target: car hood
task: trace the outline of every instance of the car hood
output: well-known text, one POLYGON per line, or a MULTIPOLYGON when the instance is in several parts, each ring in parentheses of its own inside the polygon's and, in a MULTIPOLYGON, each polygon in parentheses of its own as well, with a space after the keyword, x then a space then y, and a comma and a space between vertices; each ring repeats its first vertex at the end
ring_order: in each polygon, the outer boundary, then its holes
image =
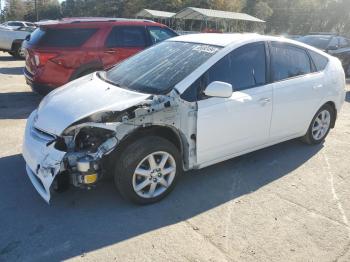
POLYGON ((148 94, 144 94, 131 91, 117 87, 106 82, 99 78, 96 73, 92 74, 69 83, 53 91, 43 99, 38 108, 35 123, 35 127, 46 132, 56 135, 61 135, 65 129, 77 121, 96 113, 111 111, 121 111, 138 104, 151 96, 148 94))

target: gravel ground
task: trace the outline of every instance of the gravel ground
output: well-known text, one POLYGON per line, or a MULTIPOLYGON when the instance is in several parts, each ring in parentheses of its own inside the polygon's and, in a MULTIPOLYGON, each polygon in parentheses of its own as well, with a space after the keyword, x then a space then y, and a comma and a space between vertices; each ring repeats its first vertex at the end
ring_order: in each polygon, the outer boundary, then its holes
POLYGON ((26 175, 21 150, 25 122, 29 114, 38 104, 41 99, 26 86, 22 73, 23 61, 17 61, 2 53, 0 59, 0 252, 0 261, 54 261, 63 260, 112 261, 350 261, 350 99, 350 92, 347 93, 347 100, 337 122, 324 145, 311 147, 294 140, 271 147, 197 171, 188 172, 171 195, 163 201, 154 205, 141 207, 123 201, 110 180, 102 183, 92 191, 74 190, 55 195, 51 205, 47 205, 36 192, 26 175))

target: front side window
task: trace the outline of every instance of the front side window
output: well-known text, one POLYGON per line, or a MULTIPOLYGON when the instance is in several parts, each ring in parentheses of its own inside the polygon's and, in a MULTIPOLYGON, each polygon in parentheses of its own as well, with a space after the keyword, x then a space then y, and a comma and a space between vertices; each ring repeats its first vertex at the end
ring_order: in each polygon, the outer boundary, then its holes
POLYGON ((172 37, 178 36, 177 35, 177 34, 171 30, 167 28, 152 26, 153 27, 148 27, 150 34, 153 45, 154 44, 161 42, 172 37))
POLYGON ((265 43, 259 43, 257 44, 249 44, 235 50, 215 64, 205 75, 206 80, 205 81, 207 85, 215 81, 220 81, 232 84, 234 91, 238 91, 266 84, 266 64, 265 43))
POLYGON ((249 44, 234 50, 229 54, 224 57, 215 64, 183 93, 181 97, 185 100, 191 102, 204 98, 203 93, 204 89, 211 83, 215 81, 225 82, 231 84, 233 88, 233 91, 239 91, 263 85, 267 83, 266 74, 266 59, 265 44, 263 42, 257 43, 249 44))
POLYGON ((305 75, 311 73, 311 67, 310 60, 305 50, 300 48, 295 47, 287 44, 276 43, 272 43, 271 46, 272 63, 271 68, 273 81, 279 81, 299 76, 305 75))
POLYGON ((167 93, 178 83, 190 74, 218 51, 220 47, 202 44, 171 41, 164 41, 137 54, 119 64, 106 73, 105 79, 119 87, 139 92, 151 94, 163 94, 167 93))
POLYGON ((19 22, 8 22, 8 26, 20 26, 18 27, 23 26, 23 24, 19 22))
POLYGON ((113 28, 110 34, 107 39, 106 46, 109 48, 116 48, 121 47, 119 48, 134 47, 139 47, 141 48, 146 46, 147 45, 146 40, 146 36, 144 27, 130 26, 118 26, 113 28))

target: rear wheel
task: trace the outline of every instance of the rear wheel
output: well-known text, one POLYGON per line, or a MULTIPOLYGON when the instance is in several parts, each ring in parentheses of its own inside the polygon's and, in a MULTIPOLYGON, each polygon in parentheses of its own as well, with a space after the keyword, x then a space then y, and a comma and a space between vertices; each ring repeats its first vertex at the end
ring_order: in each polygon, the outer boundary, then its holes
POLYGON ((137 204, 148 204, 156 202, 162 199, 171 192, 182 172, 182 168, 180 154, 176 146, 164 138, 152 136, 148 136, 142 138, 131 144, 121 153, 116 165, 114 177, 116 186, 123 197, 137 204))
POLYGON ((335 113, 333 107, 328 104, 327 104, 323 106, 322 106, 320 110, 317 112, 312 121, 306 134, 302 139, 305 143, 310 144, 319 144, 324 141, 324 140, 327 136, 331 128, 332 124, 335 120, 335 113))

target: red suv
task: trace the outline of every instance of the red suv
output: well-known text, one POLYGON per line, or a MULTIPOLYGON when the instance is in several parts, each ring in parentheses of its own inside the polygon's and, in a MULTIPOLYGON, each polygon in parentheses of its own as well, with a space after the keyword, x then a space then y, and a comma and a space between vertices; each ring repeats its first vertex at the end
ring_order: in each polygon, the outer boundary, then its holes
POLYGON ((24 43, 26 58, 26 66, 24 72, 27 83, 31 86, 33 90, 41 94, 45 94, 57 87, 82 76, 98 70, 105 70, 110 68, 117 63, 154 44, 177 35, 176 33, 164 25, 146 20, 141 20, 102 18, 70 18, 43 24, 28 37, 24 43))

